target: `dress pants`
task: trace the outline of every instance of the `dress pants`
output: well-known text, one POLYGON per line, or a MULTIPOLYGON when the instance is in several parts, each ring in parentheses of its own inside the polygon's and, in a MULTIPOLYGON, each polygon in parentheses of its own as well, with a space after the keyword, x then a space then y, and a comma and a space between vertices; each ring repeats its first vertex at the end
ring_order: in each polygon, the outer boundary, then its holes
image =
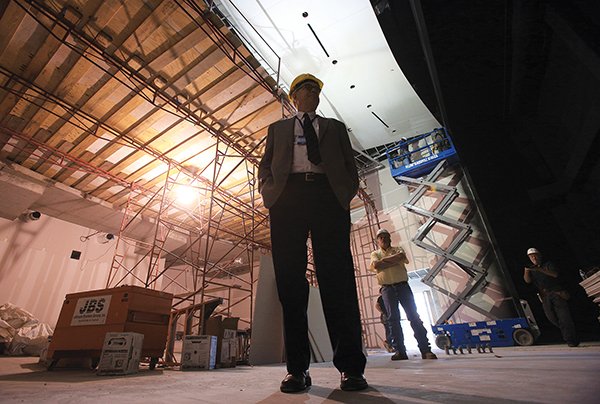
POLYGON ((415 339, 417 340, 419 349, 423 353, 430 351, 430 345, 427 336, 427 332, 418 313, 411 288, 407 282, 402 282, 391 285, 383 285, 381 291, 382 296, 384 300, 392 333, 392 337, 393 341, 392 345, 397 352, 406 352, 403 333, 400 323, 400 312, 398 306, 399 302, 402 306, 413 329, 415 339))
POLYGON ((316 274, 329 335, 334 354, 333 362, 338 371, 353 374, 363 374, 366 362, 362 349, 361 327, 354 269, 350 247, 350 212, 342 207, 330 187, 324 174, 317 176, 315 181, 305 181, 302 175, 291 175, 282 193, 270 210, 270 222, 273 260, 278 294, 283 311, 285 345, 287 356, 287 369, 291 374, 308 370, 310 359, 307 316, 308 293, 307 270, 307 239, 310 232, 316 274))

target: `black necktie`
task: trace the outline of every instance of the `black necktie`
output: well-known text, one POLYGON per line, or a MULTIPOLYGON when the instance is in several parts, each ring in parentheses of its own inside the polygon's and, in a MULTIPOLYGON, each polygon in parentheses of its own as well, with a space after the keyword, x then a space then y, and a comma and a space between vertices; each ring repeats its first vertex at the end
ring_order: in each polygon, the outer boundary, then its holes
POLYGON ((304 136, 306 140, 307 148, 308 159, 312 164, 318 165, 322 161, 319 150, 318 138, 308 113, 305 113, 303 117, 303 124, 304 136))

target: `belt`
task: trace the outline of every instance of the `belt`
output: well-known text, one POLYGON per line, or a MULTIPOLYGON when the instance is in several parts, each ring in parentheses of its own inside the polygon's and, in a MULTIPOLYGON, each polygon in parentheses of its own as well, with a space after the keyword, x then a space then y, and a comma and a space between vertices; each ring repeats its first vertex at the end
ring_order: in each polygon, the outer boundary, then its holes
POLYGON ((306 172, 304 173, 291 173, 288 177, 288 181, 299 182, 323 182, 327 180, 326 174, 320 173, 306 172))
POLYGON ((409 282, 405 281, 400 281, 402 282, 398 282, 393 284, 388 284, 382 285, 383 287, 388 286, 395 286, 403 284, 407 284, 409 282))

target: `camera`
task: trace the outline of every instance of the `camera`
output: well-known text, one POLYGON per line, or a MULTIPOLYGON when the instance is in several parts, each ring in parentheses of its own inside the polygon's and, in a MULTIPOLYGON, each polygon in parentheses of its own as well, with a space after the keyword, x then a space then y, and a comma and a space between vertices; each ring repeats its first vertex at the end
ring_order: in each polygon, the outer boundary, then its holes
POLYGON ((32 211, 27 214, 27 218, 32 221, 39 220, 41 217, 41 213, 38 211, 32 211))

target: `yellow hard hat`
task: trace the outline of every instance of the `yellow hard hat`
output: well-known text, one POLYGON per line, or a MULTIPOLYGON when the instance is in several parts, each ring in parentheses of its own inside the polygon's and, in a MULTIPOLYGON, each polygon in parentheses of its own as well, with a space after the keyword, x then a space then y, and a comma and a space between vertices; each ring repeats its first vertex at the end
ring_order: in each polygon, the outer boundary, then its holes
POLYGON ((293 81, 290 87, 290 91, 289 94, 290 96, 302 85, 306 82, 309 81, 316 83, 321 90, 323 86, 323 82, 313 75, 308 73, 304 73, 299 75, 293 80, 293 81))

